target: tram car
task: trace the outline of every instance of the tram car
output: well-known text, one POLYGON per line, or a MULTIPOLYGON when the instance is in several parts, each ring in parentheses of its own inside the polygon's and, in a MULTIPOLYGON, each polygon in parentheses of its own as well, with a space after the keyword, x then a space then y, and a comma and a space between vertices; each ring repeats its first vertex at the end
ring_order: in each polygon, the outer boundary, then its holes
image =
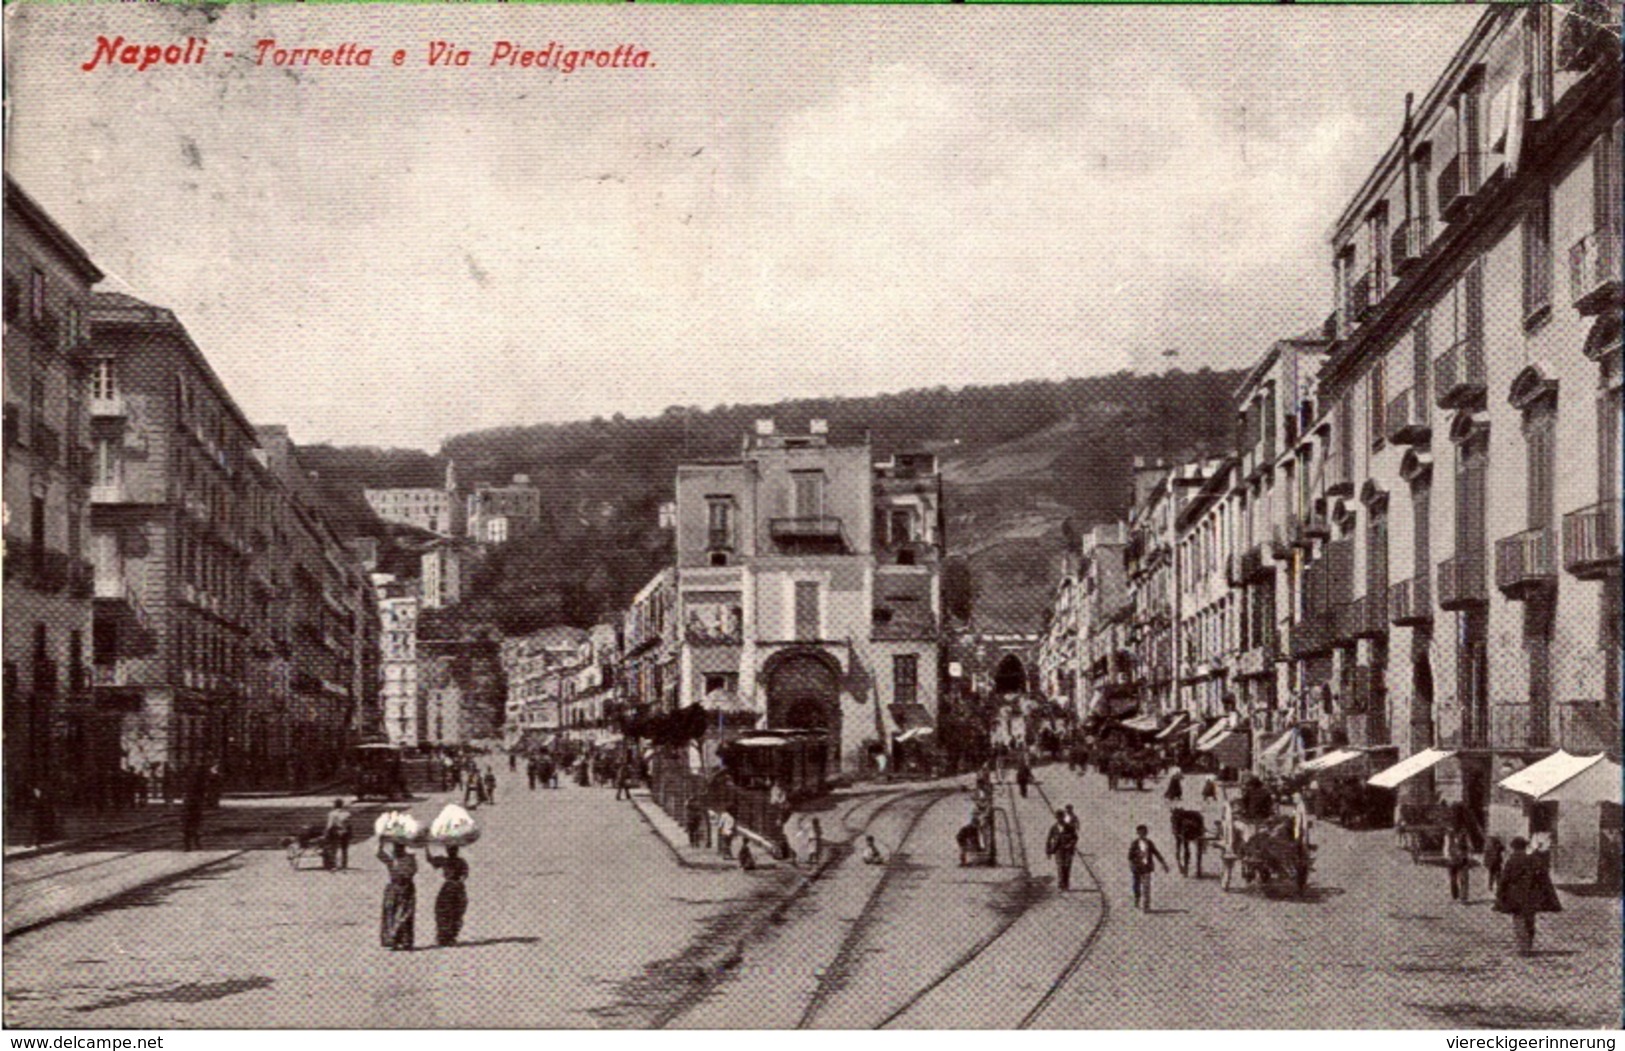
POLYGON ((732 783, 741 788, 768 791, 777 783, 792 803, 826 794, 829 786, 829 736, 825 731, 768 729, 750 732, 723 744, 719 751, 732 783))

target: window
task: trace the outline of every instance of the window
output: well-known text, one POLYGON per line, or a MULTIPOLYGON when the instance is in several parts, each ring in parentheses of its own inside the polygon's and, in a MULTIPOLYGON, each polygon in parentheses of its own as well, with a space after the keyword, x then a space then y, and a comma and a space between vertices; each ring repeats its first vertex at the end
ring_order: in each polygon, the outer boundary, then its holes
POLYGON ((95 446, 95 462, 94 485, 111 485, 116 483, 118 466, 114 443, 110 438, 97 438, 95 446))
POLYGON ((707 497, 708 521, 708 548, 714 550, 731 549, 734 545, 734 524, 733 501, 727 497, 707 497))
POLYGON ((4 320, 8 323, 15 323, 21 319, 22 311, 22 298, 21 285, 14 276, 7 273, 4 277, 4 296, 3 300, 4 308, 4 320))
POLYGON ((794 505, 794 516, 798 518, 813 518, 822 517, 824 513, 824 477, 821 471, 801 471, 792 473, 794 505))
POLYGON ((1455 522, 1456 528, 1456 553, 1458 557, 1471 554, 1482 554, 1484 547, 1484 508, 1487 474, 1487 437, 1473 436, 1459 447, 1457 461, 1455 522))
POLYGON ((703 680, 703 687, 704 693, 708 698, 713 694, 721 692, 728 693, 737 693, 738 673, 705 673, 703 680))
POLYGON ((46 279, 42 270, 34 268, 30 270, 29 281, 29 320, 36 323, 44 319, 46 303, 46 279))
POLYGON ((899 654, 893 656, 893 704, 918 704, 918 654, 899 654))
POLYGON ((895 508, 890 511, 890 539, 892 544, 900 544, 915 541, 915 516, 913 510, 906 508, 895 508))
POLYGON ((1542 191, 1525 216, 1522 225, 1523 273, 1523 314, 1526 327, 1547 316, 1551 303, 1553 268, 1550 189, 1542 191))
POLYGON ((1374 363, 1368 379, 1368 409, 1370 441, 1373 448, 1380 447, 1385 440, 1386 388, 1386 358, 1379 358, 1374 363))
POLYGON ((1547 408, 1531 410, 1525 422, 1525 430, 1527 461, 1527 523, 1530 528, 1548 527, 1552 522, 1555 504, 1554 495, 1556 461, 1555 454, 1555 410, 1547 408))
POLYGON ((1431 489, 1428 484, 1422 484, 1415 487, 1412 494, 1414 563, 1415 575, 1424 580, 1428 580, 1431 569, 1429 552, 1430 538, 1430 521, 1431 489))
POLYGON ((801 641, 816 641, 820 636, 819 584, 814 581, 796 581, 794 588, 794 610, 796 638, 801 641))
POLYGON ((92 367, 91 398, 95 400, 109 400, 115 397, 117 392, 115 380, 115 367, 113 358, 97 358, 92 367))

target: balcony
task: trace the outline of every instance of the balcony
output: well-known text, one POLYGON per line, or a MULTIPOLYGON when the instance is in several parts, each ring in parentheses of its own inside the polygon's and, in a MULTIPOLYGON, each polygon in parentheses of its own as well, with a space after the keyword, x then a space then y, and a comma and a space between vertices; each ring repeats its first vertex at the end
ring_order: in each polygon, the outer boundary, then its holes
POLYGON ((1454 157, 1441 168, 1437 181, 1437 199, 1442 217, 1448 222, 1457 222, 1464 216, 1477 188, 1479 179, 1480 159, 1476 153, 1464 152, 1454 157))
POLYGON ((1277 657, 1275 645, 1271 643, 1265 643, 1241 652, 1237 657, 1235 666, 1238 677, 1258 677, 1273 674, 1275 661, 1277 657))
POLYGON ((730 551, 734 548, 733 533, 731 529, 723 528, 710 528, 707 533, 707 551, 730 551))
POLYGON ((1569 250, 1569 275, 1571 299, 1575 308, 1581 315, 1588 316, 1619 310, 1622 302, 1621 287, 1621 249, 1619 232, 1612 230, 1596 230, 1577 241, 1569 250))
POLYGON ((121 478, 113 481, 95 482, 90 486, 90 500, 92 504, 119 504, 131 502, 129 491, 121 478))
POLYGON ((1275 570, 1273 564, 1265 561, 1262 545, 1255 545, 1242 552, 1240 558, 1240 576, 1244 584, 1268 583, 1273 578, 1275 570))
POLYGON ((1376 307, 1380 292, 1376 286, 1377 275, 1374 268, 1368 268, 1353 281, 1349 290, 1349 315, 1355 323, 1364 322, 1376 307))
POLYGON ((1460 554, 1440 562, 1437 568, 1438 578, 1438 602, 1441 609, 1452 611, 1481 607, 1487 603, 1484 554, 1480 551, 1460 554))
POLYGON ((782 547, 807 552, 841 552, 847 549, 842 520, 835 516, 796 517, 772 518, 769 523, 771 539, 782 547))
POLYGON ((1287 523, 1276 523, 1271 526, 1269 546, 1271 555, 1274 559, 1283 562, 1290 558, 1292 549, 1295 545, 1295 538, 1301 531, 1298 523, 1294 520, 1287 523))
POLYGON ((1322 614, 1306 614, 1291 625, 1289 635, 1289 651, 1294 659, 1304 659, 1328 654, 1332 648, 1331 633, 1327 617, 1322 614))
POLYGON ((1564 570, 1581 579, 1600 579, 1618 571, 1620 563, 1620 546, 1617 526, 1618 502, 1610 500, 1565 515, 1563 519, 1564 570))
POLYGON ((124 418, 128 416, 128 411, 125 399, 120 393, 99 397, 94 396, 89 399, 88 406, 89 415, 93 418, 124 418))
POLYGON ((1231 553, 1226 558, 1225 584, 1233 588, 1244 586, 1246 582, 1242 568, 1242 556, 1238 553, 1231 553))
POLYGON ((1432 623, 1431 589, 1429 577, 1425 574, 1392 585, 1389 590, 1389 618, 1392 624, 1398 626, 1424 626, 1432 623))
POLYGON ((1352 603, 1353 631, 1356 638, 1374 639, 1386 636, 1388 629, 1386 589, 1363 596, 1352 603))
POLYGON ((1495 545, 1496 585, 1509 599, 1520 601, 1548 593, 1556 587, 1556 574, 1553 529, 1545 526, 1527 530, 1499 540, 1495 545))
POLYGON ((1395 228, 1390 238, 1390 257, 1396 275, 1402 275, 1414 267, 1426 246, 1427 224, 1425 218, 1406 219, 1395 228))
POLYGON ((1328 539, 1331 535, 1330 521, 1324 513, 1312 512, 1302 524, 1300 536, 1297 541, 1298 546, 1307 548, 1312 546, 1314 541, 1328 539))
POLYGON ((1557 745, 1574 754, 1586 755, 1616 750, 1620 747, 1621 733, 1618 707, 1594 700, 1561 701, 1556 707, 1558 739, 1557 745))
POLYGON ((1388 403, 1385 421, 1385 437, 1392 443, 1398 445, 1422 445, 1428 443, 1431 436, 1426 407, 1421 400, 1413 396, 1413 389, 1407 389, 1401 392, 1388 403))
POLYGON ((1457 409, 1481 403, 1485 395, 1485 372, 1481 345, 1477 336, 1460 339, 1437 358, 1434 364, 1434 385, 1436 406, 1446 409, 1457 409))

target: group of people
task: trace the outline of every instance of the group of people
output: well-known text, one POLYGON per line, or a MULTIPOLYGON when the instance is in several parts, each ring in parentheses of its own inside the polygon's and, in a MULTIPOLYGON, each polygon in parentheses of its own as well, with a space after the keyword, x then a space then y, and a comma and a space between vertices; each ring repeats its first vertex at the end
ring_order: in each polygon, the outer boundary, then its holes
MULTIPOLYGON (((412 951, 415 947, 416 893, 417 860, 405 843, 396 842, 392 844, 380 841, 377 857, 386 867, 388 875, 382 906, 380 940, 382 947, 391 951, 412 951)), ((455 945, 460 934, 468 902, 466 883, 471 869, 455 844, 444 847, 444 855, 436 856, 430 847, 425 847, 425 860, 442 873, 443 881, 435 902, 436 944, 443 947, 455 945)))
MULTIPOLYGON (((1513 918, 1515 951, 1521 955, 1531 955, 1536 932, 1536 918, 1540 913, 1563 911, 1551 874, 1551 857, 1548 844, 1541 842, 1533 846, 1525 837, 1514 837, 1504 846, 1499 836, 1487 836, 1484 841, 1482 860, 1495 910, 1513 918)), ((1470 872, 1476 864, 1472 855, 1472 829, 1459 818, 1445 833, 1443 846, 1451 900, 1464 905, 1471 903, 1470 872)))

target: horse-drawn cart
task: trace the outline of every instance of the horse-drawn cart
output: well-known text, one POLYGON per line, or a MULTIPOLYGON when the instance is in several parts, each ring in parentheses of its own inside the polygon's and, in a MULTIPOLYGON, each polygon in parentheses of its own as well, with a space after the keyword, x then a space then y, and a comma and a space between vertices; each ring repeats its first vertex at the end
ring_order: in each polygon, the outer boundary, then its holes
POLYGON ((1280 806, 1266 788, 1255 782, 1225 799, 1220 826, 1219 847, 1223 861, 1222 886, 1225 891, 1232 890, 1238 873, 1243 883, 1278 887, 1289 884, 1299 895, 1306 890, 1313 863, 1307 810, 1298 796, 1290 806, 1280 806))

